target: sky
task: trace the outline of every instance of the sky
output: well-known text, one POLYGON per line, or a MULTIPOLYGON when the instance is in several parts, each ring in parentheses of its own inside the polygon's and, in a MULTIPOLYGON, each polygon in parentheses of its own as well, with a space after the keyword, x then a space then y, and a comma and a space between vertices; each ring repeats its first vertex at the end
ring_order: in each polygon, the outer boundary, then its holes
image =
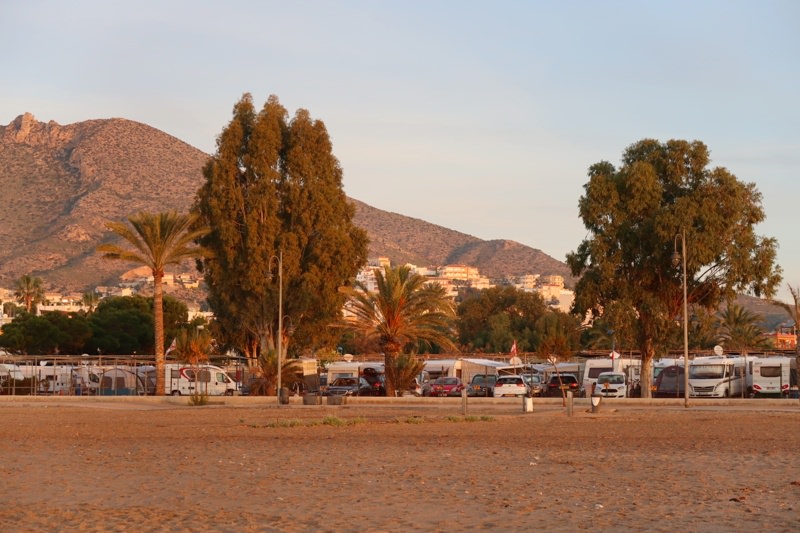
POLYGON ((217 137, 231 119, 234 104, 247 92, 259 108, 273 93, 292 114, 301 107, 325 123, 344 172, 345 193, 374 207, 420 219, 484 239, 509 239, 536 248, 561 261, 588 236, 576 210, 591 165, 604 160, 617 165, 625 148, 643 138, 701 140, 711 149, 712 166, 723 166, 743 181, 757 184, 767 218, 756 231, 779 242, 778 262, 785 274, 778 298, 791 301, 785 285, 800 286, 800 242, 797 209, 800 191, 800 3, 793 0, 648 1, 370 0, 216 1, 0 0, 2 67, 0 71, 0 124, 8 124, 24 112, 64 125, 91 119, 124 118, 148 124, 210 154, 215 151, 217 137))

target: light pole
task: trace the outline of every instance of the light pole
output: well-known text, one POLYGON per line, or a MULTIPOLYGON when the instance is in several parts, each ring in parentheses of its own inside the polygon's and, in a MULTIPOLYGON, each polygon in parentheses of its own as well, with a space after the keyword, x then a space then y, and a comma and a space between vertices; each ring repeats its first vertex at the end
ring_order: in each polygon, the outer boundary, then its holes
POLYGON ((283 319, 282 306, 282 249, 277 256, 271 256, 269 263, 269 268, 271 273, 273 261, 275 259, 278 270, 279 291, 278 289, 278 321, 277 344, 277 385, 276 394, 279 407, 281 404, 281 386, 282 388, 281 377, 282 349, 282 323, 283 319))
POLYGON ((677 266, 682 263, 683 312, 684 360, 684 404, 685 408, 689 408, 689 390, 688 377, 689 369, 688 346, 688 313, 687 290, 686 246, 686 242, 685 229, 681 229, 681 233, 675 235, 674 244, 674 252, 672 256, 672 260, 673 266, 677 266), (677 240, 680 237, 682 245, 680 254, 677 249, 677 240))

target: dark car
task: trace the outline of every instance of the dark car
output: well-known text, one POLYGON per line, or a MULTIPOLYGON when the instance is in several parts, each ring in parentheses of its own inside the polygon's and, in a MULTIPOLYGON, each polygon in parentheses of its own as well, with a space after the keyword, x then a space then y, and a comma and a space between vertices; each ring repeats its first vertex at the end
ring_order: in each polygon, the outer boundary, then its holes
POLYGON ((341 377, 334 380, 327 388, 324 394, 326 396, 367 396, 372 395, 372 387, 365 378, 349 377, 341 377))
POLYGON ((439 377, 431 385, 430 396, 460 396, 461 392, 464 388, 463 384, 459 378, 455 377, 439 377))
POLYGON ((487 397, 492 397, 497 376, 492 374, 477 374, 472 377, 472 379, 467 390, 468 396, 487 397))
POLYGON ((560 374, 552 374, 549 379, 546 387, 543 392, 545 396, 552 397, 560 397, 568 391, 572 391, 574 397, 579 397, 581 394, 581 385, 575 374, 565 373, 560 374))

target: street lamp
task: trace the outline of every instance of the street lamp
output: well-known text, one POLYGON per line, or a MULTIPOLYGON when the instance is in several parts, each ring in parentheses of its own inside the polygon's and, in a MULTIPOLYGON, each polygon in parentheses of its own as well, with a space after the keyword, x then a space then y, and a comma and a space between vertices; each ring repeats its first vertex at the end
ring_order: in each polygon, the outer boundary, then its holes
POLYGON ((685 229, 681 229, 681 233, 675 235, 674 242, 674 252, 672 255, 672 264, 677 267, 682 263, 682 278, 683 300, 683 322, 684 344, 684 404, 685 408, 689 408, 689 392, 688 377, 689 369, 688 346, 688 313, 687 290, 686 246, 686 242, 685 229), (679 236, 683 245, 680 254, 677 249, 677 242, 679 236))
POLYGON ((279 291, 278 294, 278 322, 277 345, 277 385, 276 394, 279 407, 281 404, 281 386, 282 388, 281 377, 282 347, 282 323, 283 319, 282 306, 282 249, 277 256, 271 256, 268 267, 271 273, 273 262, 275 260, 278 270, 279 291))

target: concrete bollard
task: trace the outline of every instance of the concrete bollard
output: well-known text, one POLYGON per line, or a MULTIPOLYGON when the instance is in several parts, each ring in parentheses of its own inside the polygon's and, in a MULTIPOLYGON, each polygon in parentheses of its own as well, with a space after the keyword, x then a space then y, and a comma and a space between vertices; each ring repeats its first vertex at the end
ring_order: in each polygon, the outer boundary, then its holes
POLYGON ((591 412, 594 413, 599 413, 601 405, 602 397, 601 395, 594 395, 594 393, 591 397, 591 412))
POLYGON ((573 416, 574 406, 574 398, 573 391, 569 390, 571 391, 567 391, 566 395, 567 411, 567 416, 573 416))
POLYGON ((533 412, 533 397, 529 396, 523 396, 523 413, 529 413, 533 412))

